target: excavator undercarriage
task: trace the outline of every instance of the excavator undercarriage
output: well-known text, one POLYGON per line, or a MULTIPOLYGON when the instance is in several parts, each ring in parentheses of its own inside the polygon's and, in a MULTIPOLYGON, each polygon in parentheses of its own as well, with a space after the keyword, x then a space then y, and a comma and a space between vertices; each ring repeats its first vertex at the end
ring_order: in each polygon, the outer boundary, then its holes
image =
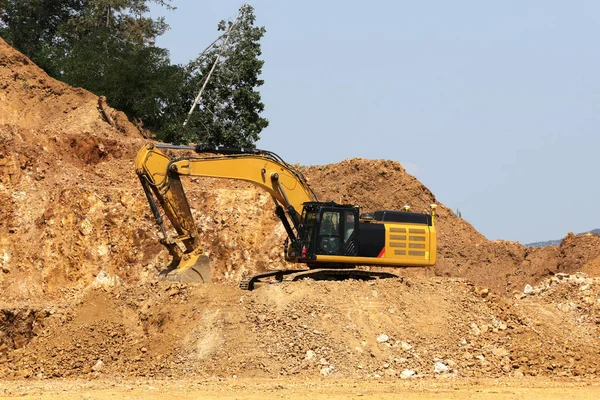
POLYGON ((348 279, 365 280, 369 280, 383 278, 399 278, 399 276, 389 272, 364 270, 356 268, 323 268, 303 270, 280 270, 268 271, 261 273, 255 274, 241 280, 239 286, 243 290, 253 290, 257 284, 265 283, 284 282, 292 282, 304 279, 323 280, 344 280, 348 279))

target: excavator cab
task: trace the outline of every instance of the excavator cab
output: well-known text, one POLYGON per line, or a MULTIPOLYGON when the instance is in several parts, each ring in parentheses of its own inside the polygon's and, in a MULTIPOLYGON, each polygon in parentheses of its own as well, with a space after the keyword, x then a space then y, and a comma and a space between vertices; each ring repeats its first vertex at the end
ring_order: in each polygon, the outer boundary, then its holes
POLYGON ((305 202, 303 206, 303 210, 298 227, 298 233, 294 251, 288 251, 286 259, 290 261, 307 263, 310 268, 321 267, 351 268, 357 265, 407 266, 427 266, 434 265, 436 261, 436 234, 434 224, 435 205, 431 205, 431 213, 420 213, 404 211, 381 210, 361 215, 359 207, 355 205, 317 202, 305 202))
POLYGON ((357 256, 358 208, 354 206, 332 203, 310 202, 304 204, 299 233, 301 258, 306 260, 315 259, 317 255, 338 256, 357 256))

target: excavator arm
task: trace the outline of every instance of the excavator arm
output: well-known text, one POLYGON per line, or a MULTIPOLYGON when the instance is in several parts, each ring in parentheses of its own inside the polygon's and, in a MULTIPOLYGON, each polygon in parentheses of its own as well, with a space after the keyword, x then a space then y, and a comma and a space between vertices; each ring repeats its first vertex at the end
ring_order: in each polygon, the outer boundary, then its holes
POLYGON ((194 146, 179 146, 164 144, 148 144, 139 151, 135 160, 135 167, 155 218, 163 236, 160 242, 167 247, 172 257, 172 261, 165 275, 166 279, 207 282, 211 281, 208 260, 199 241, 197 229, 180 178, 181 176, 212 177, 247 181, 260 187, 270 193, 276 204, 276 213, 281 220, 292 242, 296 241, 303 203, 317 201, 316 196, 301 173, 290 166, 273 153, 261 150, 202 145, 194 146), (159 204, 176 232, 177 236, 169 236, 157 204, 159 204), (162 150, 171 150, 188 153, 178 157, 169 157, 162 150), (191 151, 198 155, 190 155, 191 151))

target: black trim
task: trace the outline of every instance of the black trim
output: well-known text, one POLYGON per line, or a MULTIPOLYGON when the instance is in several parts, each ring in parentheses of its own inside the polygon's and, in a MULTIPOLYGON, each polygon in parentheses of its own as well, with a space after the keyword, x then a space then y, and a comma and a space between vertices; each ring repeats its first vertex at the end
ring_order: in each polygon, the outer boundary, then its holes
POLYGON ((359 226, 359 241, 358 256, 363 257, 378 257, 381 251, 385 246, 385 226, 382 224, 360 223, 359 226))
POLYGON ((374 220, 378 221, 391 222, 410 223, 414 223, 432 226, 432 221, 430 214, 400 211, 380 210, 375 212, 373 216, 374 220))

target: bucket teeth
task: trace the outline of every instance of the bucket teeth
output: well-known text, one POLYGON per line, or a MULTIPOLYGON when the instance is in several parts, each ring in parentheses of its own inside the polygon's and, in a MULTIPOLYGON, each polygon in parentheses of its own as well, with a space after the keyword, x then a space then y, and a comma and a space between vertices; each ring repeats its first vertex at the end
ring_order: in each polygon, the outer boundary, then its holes
POLYGON ((178 282, 207 283, 212 283, 209 259, 207 255, 201 255, 191 267, 185 268, 178 268, 161 272, 159 279, 167 281, 178 282))

